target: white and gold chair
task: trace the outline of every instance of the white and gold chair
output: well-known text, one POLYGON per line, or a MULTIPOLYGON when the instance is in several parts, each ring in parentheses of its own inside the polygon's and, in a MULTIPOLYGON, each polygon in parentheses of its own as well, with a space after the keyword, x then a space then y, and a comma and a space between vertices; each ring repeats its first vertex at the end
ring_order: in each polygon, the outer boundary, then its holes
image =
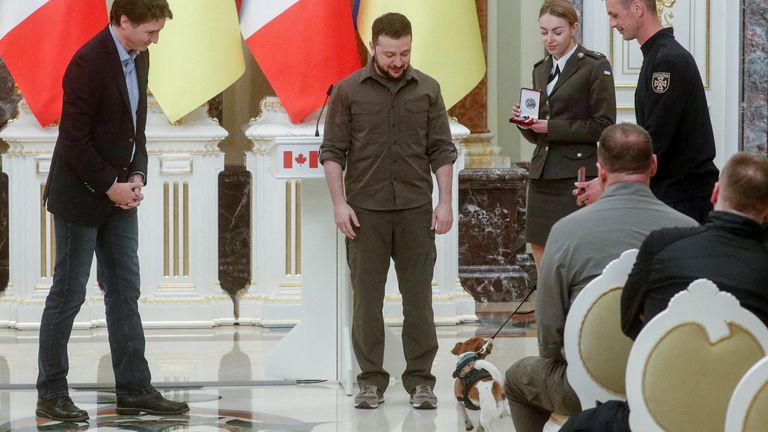
POLYGON ((625 376, 627 361, 632 344, 632 340, 622 333, 620 319, 620 301, 624 286, 635 262, 638 250, 632 249, 626 251, 618 258, 608 264, 602 274, 586 285, 573 302, 567 317, 564 332, 564 346, 565 356, 568 363, 567 370, 568 381, 578 396, 583 409, 593 408, 600 402, 611 400, 625 400, 625 376))
POLYGON ((750 312, 742 308, 736 298, 729 293, 719 291, 712 281, 700 279, 672 298, 667 309, 648 322, 634 342, 628 360, 626 378, 627 399, 630 410, 630 426, 633 430, 647 432, 661 431, 690 432, 721 432, 724 428, 726 411, 731 394, 744 373, 768 352, 768 328, 750 312))
POLYGON ((768 429, 768 356, 764 358, 752 366, 737 384, 729 403, 726 415, 725 432, 762 432, 768 429))
MULTIPOLYGON (((568 382, 579 397, 582 409, 594 408, 598 401, 625 400, 625 374, 627 358, 633 341, 622 333, 620 323, 620 303, 621 293, 637 256, 638 249, 631 249, 626 251, 607 265, 600 276, 594 279, 583 288, 572 304, 568 313, 564 330, 564 352, 568 363, 567 372, 568 382)), ((558 431, 569 418, 559 413, 553 413, 542 432, 558 431)))

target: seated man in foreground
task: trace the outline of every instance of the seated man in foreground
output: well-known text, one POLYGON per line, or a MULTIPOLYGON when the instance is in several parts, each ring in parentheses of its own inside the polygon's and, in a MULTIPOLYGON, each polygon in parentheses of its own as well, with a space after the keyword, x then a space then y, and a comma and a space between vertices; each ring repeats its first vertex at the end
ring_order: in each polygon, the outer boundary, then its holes
POLYGON ((652 232, 641 246, 637 259, 623 291, 621 300, 622 330, 629 338, 635 339, 645 323, 667 307, 670 299, 696 279, 703 278, 711 280, 722 290, 732 293, 744 306, 768 325, 768 248, 765 247, 761 225, 768 215, 768 157, 755 153, 741 152, 733 156, 725 166, 711 196, 714 208, 703 225, 693 228, 670 228, 652 232))
POLYGON ((574 299, 583 287, 602 272, 605 266, 626 250, 639 247, 650 232, 665 227, 690 227, 698 225, 694 220, 672 209, 654 197, 649 187, 651 176, 655 173, 657 165, 649 134, 640 126, 624 123, 606 128, 600 138, 598 150, 598 176, 605 192, 599 201, 564 218, 555 224, 547 241, 539 274, 536 319, 538 328, 539 356, 527 357, 512 365, 506 372, 505 387, 516 431, 521 432, 540 432, 553 411, 570 416, 580 411, 580 402, 566 379, 566 363, 563 353, 563 335, 566 316, 574 299))

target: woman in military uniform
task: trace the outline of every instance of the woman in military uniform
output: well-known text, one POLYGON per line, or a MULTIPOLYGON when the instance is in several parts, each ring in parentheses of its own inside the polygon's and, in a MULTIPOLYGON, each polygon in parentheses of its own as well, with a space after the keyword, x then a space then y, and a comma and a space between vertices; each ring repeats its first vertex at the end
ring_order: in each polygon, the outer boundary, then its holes
MULTIPOLYGON (((577 209, 576 200, 572 194, 579 167, 585 167, 587 178, 596 177, 596 144, 602 131, 616 120, 616 107, 614 85, 610 64, 603 54, 586 49, 577 43, 578 17, 573 5, 565 0, 546 0, 540 10, 539 19, 541 40, 548 55, 533 66, 533 88, 541 92, 539 118, 529 126, 518 126, 522 135, 536 146, 529 170, 526 241, 531 244, 535 261, 539 267, 550 228, 555 222, 577 209)), ((514 117, 520 115, 519 104, 512 109, 514 117)))

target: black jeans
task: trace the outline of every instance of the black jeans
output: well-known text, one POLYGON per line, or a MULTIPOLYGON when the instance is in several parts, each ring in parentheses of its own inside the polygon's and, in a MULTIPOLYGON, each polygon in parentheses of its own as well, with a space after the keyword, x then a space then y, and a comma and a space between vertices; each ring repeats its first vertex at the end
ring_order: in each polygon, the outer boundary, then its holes
POLYGON ((128 210, 115 209, 107 220, 99 227, 77 225, 55 217, 56 259, 52 286, 46 300, 41 322, 38 363, 39 369, 37 384, 38 396, 44 400, 68 395, 67 373, 69 369, 67 347, 74 320, 85 299, 86 287, 95 251, 104 295, 105 308, 117 396, 141 395, 152 391, 150 371, 144 355, 145 341, 138 305, 140 286, 138 252, 138 226, 136 209, 128 210))

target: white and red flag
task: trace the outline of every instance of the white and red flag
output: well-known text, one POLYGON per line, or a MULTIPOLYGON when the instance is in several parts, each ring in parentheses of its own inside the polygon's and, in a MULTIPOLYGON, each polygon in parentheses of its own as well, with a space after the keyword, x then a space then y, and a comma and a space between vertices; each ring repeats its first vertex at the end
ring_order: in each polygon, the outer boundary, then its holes
POLYGON ((108 17, 105 0, 0 0, 0 54, 35 117, 42 126, 47 126, 57 121, 60 117, 63 97, 62 80, 66 68, 74 53, 108 23, 108 17))
POLYGON ((322 105, 328 88, 361 66, 353 24, 350 0, 242 0, 240 11, 240 25, 243 36, 255 59, 293 122, 299 122, 322 105))

